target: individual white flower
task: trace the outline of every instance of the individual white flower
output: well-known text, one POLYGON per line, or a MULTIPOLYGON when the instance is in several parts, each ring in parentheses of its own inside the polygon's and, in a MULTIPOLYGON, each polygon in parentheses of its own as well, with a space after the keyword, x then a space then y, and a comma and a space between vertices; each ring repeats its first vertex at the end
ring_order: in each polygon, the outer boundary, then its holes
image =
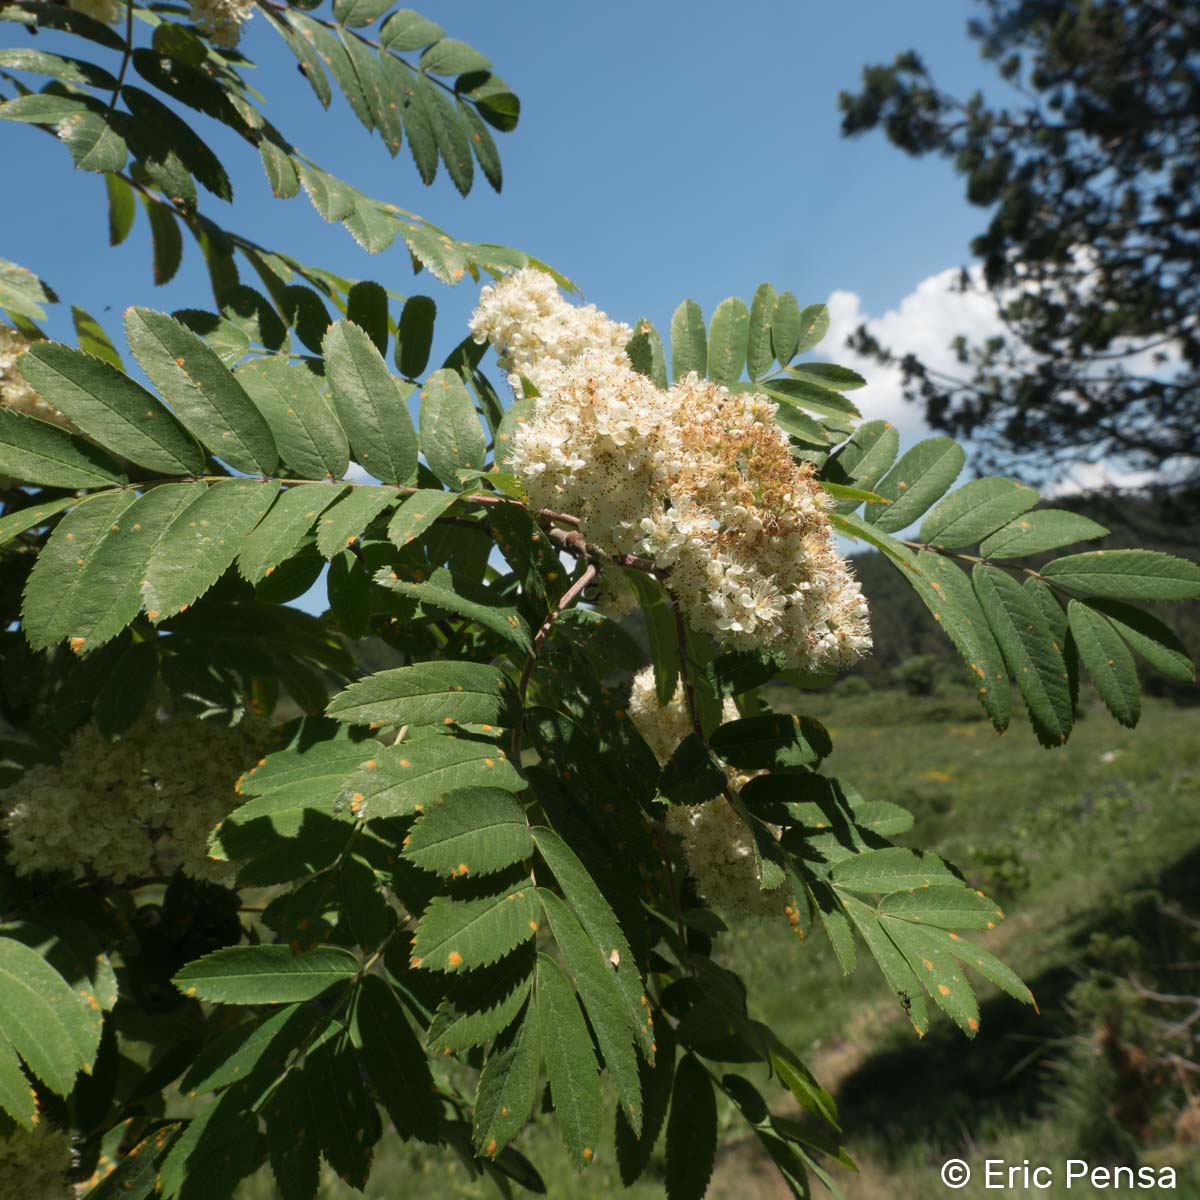
POLYGON ((254 6, 253 0, 191 0, 190 18, 204 34, 218 47, 231 48, 236 47, 241 35, 241 26, 253 16, 254 6))
POLYGON ((40 1119, 31 1132, 17 1127, 8 1135, 0 1138, 0 1195, 6 1200, 70 1200, 76 1193, 67 1176, 73 1164, 71 1141, 66 1134, 47 1125, 40 1119))

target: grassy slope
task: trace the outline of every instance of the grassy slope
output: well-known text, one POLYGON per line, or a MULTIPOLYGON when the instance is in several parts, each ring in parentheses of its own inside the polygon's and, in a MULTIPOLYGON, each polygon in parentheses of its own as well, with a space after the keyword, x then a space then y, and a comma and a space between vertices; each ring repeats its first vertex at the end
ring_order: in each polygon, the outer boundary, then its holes
MULTIPOLYGON (((1064 750, 1041 751, 1018 715, 1011 732, 1000 738, 981 720, 969 694, 916 699, 892 691, 853 699, 835 694, 773 697, 778 707, 800 706, 828 723, 837 747, 827 769, 850 780, 868 797, 895 800, 915 812, 912 844, 936 848, 1004 904, 1010 920, 982 940, 1031 983, 1043 1013, 1040 1017, 983 985, 983 1029, 970 1044, 943 1018, 919 1045, 879 975, 868 964, 844 979, 818 933, 802 947, 788 931, 764 928, 734 942, 728 963, 746 976, 755 1013, 768 1021, 838 1092, 850 1147, 862 1166, 861 1177, 837 1174, 848 1200, 903 1200, 945 1193, 936 1179, 936 1165, 953 1149, 976 1163, 987 1155, 1055 1162, 1077 1151, 1059 1114, 1047 1110, 1048 1073, 1042 1059, 1061 1050, 1063 1004, 1088 938, 1135 887, 1151 882, 1198 911, 1186 888, 1200 889, 1200 738, 1195 711, 1151 700, 1136 735, 1122 729, 1097 708, 1089 712, 1064 750)), ((371 1198, 495 1196, 486 1182, 472 1183, 453 1155, 411 1151, 385 1138, 367 1194, 371 1198)), ((526 1132, 521 1147, 542 1169, 552 1198, 605 1197, 621 1191, 611 1150, 602 1146, 593 1167, 580 1178, 567 1167, 552 1127, 547 1122, 526 1132)), ((710 1195, 718 1200, 759 1200, 788 1195, 750 1143, 726 1147, 710 1195)), ((258 1178, 245 1189, 246 1200, 263 1200, 272 1193, 268 1179, 258 1178)), ((661 1174, 628 1194, 638 1198, 662 1195, 661 1174)), ((1119 1197, 1121 1191, 1092 1192, 1075 1184, 1071 1197, 1119 1197)), ((357 1195, 331 1178, 325 1196, 357 1195)), ((782 1090, 767 1082, 766 1095, 778 1106, 782 1090)), ((1200 1195, 1182 1180, 1176 1196, 1200 1195)))

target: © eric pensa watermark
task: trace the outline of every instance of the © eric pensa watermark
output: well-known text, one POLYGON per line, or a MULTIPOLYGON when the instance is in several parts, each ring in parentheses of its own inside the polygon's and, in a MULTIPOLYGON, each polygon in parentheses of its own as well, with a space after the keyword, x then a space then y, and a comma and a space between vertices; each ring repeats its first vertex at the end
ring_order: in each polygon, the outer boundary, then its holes
MULTIPOLYGON (((975 1174, 976 1183, 986 1190, 1006 1191, 1020 1189, 1049 1191, 1062 1185, 1068 1190, 1074 1185, 1090 1187, 1097 1190, 1124 1189, 1173 1191, 1176 1187, 1176 1172, 1170 1167, 1090 1165, 1085 1159, 1069 1158, 1057 1164, 1036 1164, 1027 1159, 1014 1163, 998 1158, 985 1160, 975 1174)), ((973 1178, 972 1168, 965 1160, 956 1158, 945 1161, 940 1170, 941 1181, 946 1187, 956 1190, 966 1187, 973 1178)))

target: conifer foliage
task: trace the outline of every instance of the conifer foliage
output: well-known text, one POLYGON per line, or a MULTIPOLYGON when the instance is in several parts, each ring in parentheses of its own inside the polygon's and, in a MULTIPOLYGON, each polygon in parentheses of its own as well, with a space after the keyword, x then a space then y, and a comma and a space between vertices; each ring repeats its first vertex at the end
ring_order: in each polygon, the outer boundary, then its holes
MULTIPOLYGON (((757 690, 773 678, 818 688, 871 649, 870 615, 836 537, 877 548, 916 590, 961 653, 997 731, 1024 705, 1036 738, 1054 748, 1069 738, 1085 673, 1119 722, 1138 721, 1138 659, 1175 678, 1191 678, 1192 661, 1145 604, 1200 597, 1200 567, 1158 552, 1085 548, 1107 532, 1005 477, 958 483, 966 456, 950 438, 929 438, 899 456, 896 430, 859 414, 854 372, 810 357, 829 325, 826 310, 766 284, 705 314, 685 299, 664 337, 645 319, 625 325, 572 300, 569 281, 520 251, 463 242, 322 172, 264 116, 235 43, 248 7, 196 2, 186 24, 177 10, 16 0, 0 9, 7 22, 76 36, 89 61, 28 49, 2 51, 7 117, 56 133, 79 167, 105 173, 114 242, 129 234, 137 199, 148 213, 156 280, 174 273, 188 231, 209 263, 212 309, 129 309, 121 347, 76 309, 77 346, 46 339, 38 324, 58 295, 26 267, 0 263, 0 440, 4 723, 0 885, 0 1182, 35 1161, 50 1194, 219 1200, 262 1167, 284 1200, 316 1196, 322 1164, 362 1189, 381 1137, 448 1145, 502 1191, 543 1188, 521 1131, 547 1109, 579 1171, 615 1142, 622 1180, 637 1180, 664 1136, 668 1196, 702 1197, 715 1161, 721 1106, 744 1118, 797 1196, 848 1159, 831 1096, 755 1012, 755 999, 719 959, 723 939, 764 920, 793 928, 798 971, 807 937, 827 937, 844 971, 872 962, 920 1036, 942 1010, 969 1038, 979 1033, 978 980, 1033 1004, 1028 987, 963 933, 993 928, 1003 913, 940 857, 909 847, 910 814, 829 771, 833 738, 807 714, 770 711, 757 690), (217 117, 257 150, 277 196, 300 191, 373 253, 401 238, 419 271, 484 285, 469 330, 443 364, 430 362, 436 301, 341 278, 240 238, 199 213, 196 185, 227 201, 227 173, 178 109, 217 117), (324 573, 330 609, 320 618, 290 605, 324 573), (621 618, 640 608, 650 653, 621 618), (767 1065, 771 1098, 743 1073, 767 1065), (789 1093, 804 1119, 773 1115, 789 1093), (1035 572, 1025 557, 1064 551, 1035 572)), ((411 10, 337 0, 331 16, 266 0, 257 6, 326 104, 334 82, 394 155, 406 139, 425 183, 443 166, 465 194, 476 165, 496 188, 501 172, 491 132, 515 125, 518 102, 482 54, 411 10)))

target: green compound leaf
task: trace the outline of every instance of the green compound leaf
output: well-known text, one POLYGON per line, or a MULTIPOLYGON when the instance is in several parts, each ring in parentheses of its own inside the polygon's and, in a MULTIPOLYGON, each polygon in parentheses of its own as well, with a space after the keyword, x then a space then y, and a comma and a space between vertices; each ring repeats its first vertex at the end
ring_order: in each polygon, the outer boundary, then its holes
POLYGON ((166 314, 143 308, 131 308, 125 315, 126 335, 135 358, 185 426, 216 456, 240 472, 268 475, 278 464, 278 451, 266 420, 215 352, 187 327, 166 314))
POLYGON ((497 788, 476 787, 448 792, 440 802, 427 808, 405 840, 404 857, 422 869, 446 876, 471 876, 491 874, 530 857, 534 847, 524 810, 513 794, 497 788))
POLYGON ((439 370, 432 374, 421 388, 420 427, 421 448, 432 470, 449 486, 456 489, 461 486, 459 472, 465 470, 477 471, 483 468, 485 456, 485 441, 474 404, 459 374, 451 370, 439 370))
POLYGON ((557 833, 543 827, 535 827, 532 832, 538 851, 552 871, 565 899, 594 945, 599 947, 603 958, 614 965, 617 979, 623 995, 627 1016, 637 1033, 643 1056, 648 1060, 653 1058, 653 1038, 644 988, 631 947, 613 910, 582 861, 557 833))
POLYGON ((1035 731, 1042 744, 1051 747, 1065 743, 1073 724, 1073 710, 1066 664, 1061 646, 1055 641, 1033 598, 1011 577, 997 568, 977 563, 972 575, 975 592, 1010 671, 1027 703, 1035 731))
POLYGON ((634 369, 651 380, 661 389, 666 389, 668 385, 665 351, 659 334, 654 325, 646 318, 640 318, 634 325, 635 332, 626 346, 626 352, 634 369))
POLYGON ((1130 549, 1086 552, 1054 560, 1041 569, 1041 575, 1055 584, 1090 597, 1118 600, 1136 600, 1156 602, 1176 602, 1200 599, 1200 566, 1187 560, 1156 551, 1130 549))
POLYGON ((1036 1002, 1032 992, 1010 968, 980 947, 948 931, 933 929, 927 929, 926 933, 959 960, 1019 1002, 1031 1005, 1036 1009, 1036 1002))
POLYGON ((9 409, 0 409, 0 474, 7 475, 22 483, 71 488, 91 488, 126 481, 116 464, 91 444, 57 426, 9 409))
POLYGON ((579 994, 610 1076, 616 1086, 621 1112, 637 1135, 642 1129, 642 1095, 635 1041, 638 1037, 638 1026, 633 1024, 611 960, 605 957, 564 902, 548 889, 539 889, 539 898, 567 972, 579 994))
POLYGON ((1037 554, 1082 541, 1093 540, 1107 535, 1109 530, 1088 518, 1067 510, 1043 509, 1025 514, 986 538, 980 545, 980 554, 988 558, 1013 558, 1037 554))
POLYGON ((375 975, 366 975, 360 987, 355 1008, 356 1028, 362 1044, 364 1065, 392 1121, 403 1136, 416 1136, 425 1142, 438 1137, 439 1107, 430 1102, 435 1088, 425 1052, 412 1029, 394 992, 384 979, 375 975))
POLYGON ((396 545, 401 548, 410 544, 433 526, 436 521, 448 511, 459 498, 456 493, 435 489, 418 489, 408 497, 394 515, 388 527, 388 537, 396 545))
POLYGON ((714 1163, 718 1133, 716 1098, 711 1078, 696 1056, 686 1054, 676 1068, 666 1135, 666 1193, 669 1200, 702 1200, 707 1191, 714 1163))
POLYGON ((408 815, 436 802, 450 792, 469 787, 494 787, 515 792, 522 790, 526 784, 501 750, 489 742, 448 736, 438 736, 384 748, 367 763, 344 781, 338 800, 372 819, 385 816, 408 815))
POLYGON ((829 329, 830 321, 828 310, 825 304, 806 305, 801 315, 801 324, 800 339, 795 353, 803 353, 813 348, 822 341, 829 329))
MULTIPOLYGON (((54 501, 36 504, 7 514, 0 519, 0 545, 20 534, 41 525, 51 517, 79 503, 79 497, 67 496, 54 501)), ((92 493, 97 497, 113 493, 92 493)))
POLYGON ((715 752, 733 766, 745 769, 762 769, 814 765, 832 752, 832 742, 824 726, 812 718, 780 714, 766 714, 762 716, 743 718, 722 725, 710 736, 710 745, 715 752))
POLYGON ((187 1093, 211 1092, 261 1073, 268 1081, 281 1071, 288 1058, 311 1033, 321 1013, 311 1005, 292 1004, 271 1013, 258 1022, 247 1022, 219 1035, 202 1049, 180 1084, 180 1090, 187 1093))
MULTIPOLYGON (((885 421, 878 420, 864 423, 829 461, 823 471, 825 478, 832 482, 873 491, 895 461, 899 446, 899 434, 891 424, 885 421)), ((835 503, 833 510, 838 513, 850 513, 860 504, 859 500, 845 500, 835 503)))
POLYGON ((751 380, 757 380, 768 372, 775 358, 773 346, 771 325, 779 300, 774 288, 770 283, 763 283, 756 289, 750 309, 747 339, 747 372, 751 380))
POLYGON ((300 1069, 290 1070, 264 1106, 263 1113, 266 1120, 266 1137, 271 1169, 281 1200, 311 1200, 318 1190, 320 1175, 320 1154, 315 1129, 311 1126, 303 1073, 300 1069))
POLYGON ((535 984, 538 1029, 558 1127, 570 1160, 578 1172, 593 1161, 599 1141, 602 1118, 602 1097, 596 1062, 588 1030, 574 992, 564 973, 554 960, 539 953, 535 984))
POLYGON ((480 1154, 492 1157, 521 1131, 530 1116, 537 1098, 541 1050, 537 1012, 534 1005, 530 1004, 523 1019, 507 1034, 498 1039, 485 1063, 479 1079, 474 1114, 473 1134, 475 1147, 480 1154))
POLYGON ((365 1189, 371 1169, 373 1147, 383 1133, 377 1107, 368 1094, 359 1056, 347 1035, 331 1025, 330 1033, 306 1054, 304 1072, 311 1124, 317 1131, 324 1157, 342 1179, 360 1191, 365 1189))
POLYGON ((1012 479, 1001 477, 990 477, 972 481, 943 498, 925 517, 920 528, 919 540, 946 549, 956 549, 977 544, 1032 508, 1039 498, 1037 491, 1012 479))
POLYGON ((267 513, 279 489, 278 481, 247 481, 232 479, 221 481, 199 494, 175 519, 159 541, 141 579, 142 593, 147 614, 152 621, 159 622, 187 607, 214 585, 235 559, 249 533, 267 513))
POLYGON ((842 900, 845 911, 865 942, 873 958, 919 1036, 923 1038, 929 1027, 929 1011, 919 981, 906 959, 881 923, 880 919, 872 908, 852 896, 845 896, 842 900))
POLYGON ((1195 666, 1183 645, 1173 631, 1158 619, 1139 609, 1114 601, 1102 600, 1089 601, 1090 607, 1102 611, 1127 644, 1151 666, 1171 678, 1183 683, 1194 683, 1196 678, 1195 666))
POLYGON ((42 394, 54 396, 54 406, 67 415, 83 432, 116 454, 148 468, 170 474, 200 474, 204 468, 204 453, 191 436, 159 400, 110 364, 85 352, 57 343, 43 342, 35 344, 21 362, 22 375, 42 394))
POLYGON ((72 318, 80 350, 93 357, 98 358, 108 363, 119 371, 123 371, 123 364, 119 354, 107 333, 91 314, 77 306, 72 306, 72 318))
MULTIPOLYGON (((947 437, 933 437, 920 442, 905 453, 891 470, 873 489, 878 495, 892 502, 885 506, 870 506, 865 518, 883 532, 897 532, 921 517, 949 488, 960 473, 965 462, 965 452, 957 443, 947 437)), ((869 481, 859 480, 865 486, 871 486, 869 481)))
POLYGON ((451 973, 485 967, 499 960, 533 937, 537 931, 540 908, 532 880, 492 896, 469 900, 458 900, 443 896, 436 896, 422 915, 413 941, 411 965, 415 968, 451 973))
POLYGON ((375 581, 385 587, 402 595, 410 596, 422 605, 462 616, 498 634, 524 651, 529 651, 531 644, 529 628, 515 607, 469 598, 462 591, 470 585, 456 581, 449 571, 441 570, 435 572, 429 581, 416 583, 392 578, 392 573, 384 570, 376 574, 375 581))
POLYGON ((880 919, 880 926, 904 956, 912 972, 929 995, 971 1039, 979 1030, 979 1009, 974 993, 958 966, 956 959, 934 933, 909 922, 885 916, 880 919))
POLYGON ((670 332, 672 367, 672 380, 677 381, 694 370, 701 378, 706 374, 708 354, 706 329, 702 310, 695 301, 685 300, 679 306, 671 319, 670 332))
POLYGON ((406 484, 415 478, 417 462, 417 438, 406 401, 411 387, 394 379, 368 334, 350 322, 340 321, 329 327, 322 345, 335 409, 357 459, 366 470, 385 483, 406 484))
POLYGON ((662 769, 657 785, 659 792, 673 804, 690 806, 704 803, 722 793, 727 785, 725 774, 714 761, 707 745, 698 733, 691 732, 682 740, 662 769))
POLYGON ((709 328, 707 354, 707 373, 709 378, 728 387, 737 382, 746 364, 750 314, 745 302, 738 298, 731 297, 722 301, 716 308, 709 328))
POLYGON ((185 995, 214 1003, 233 1004, 276 1004, 312 1000, 334 985, 352 979, 359 969, 359 960, 348 951, 335 946, 320 946, 297 956, 285 945, 229 946, 212 952, 188 964, 172 978, 176 986, 185 995))
POLYGON ((285 359, 272 357, 253 360, 242 364, 235 370, 235 376, 263 414, 273 433, 283 463, 300 477, 311 479, 342 479, 349 465, 349 447, 346 436, 321 391, 317 376, 306 366, 289 366, 285 359))
POLYGON ((770 341, 773 356, 782 366, 786 366, 799 351, 803 321, 801 310, 796 297, 790 290, 779 294, 770 317, 770 341))
POLYGON ((993 929, 1004 914, 989 897, 960 884, 936 884, 908 891, 899 891, 885 897, 878 908, 881 915, 890 915, 930 926, 947 929, 993 929))
POLYGON ((356 485, 325 512, 318 523, 316 544, 321 555, 328 559, 341 552, 358 541, 364 531, 376 517, 399 501, 400 497, 394 488, 370 485, 356 485))
POLYGON ((1113 625, 1103 613, 1077 600, 1071 600, 1067 609, 1070 629, 1081 659, 1106 707, 1118 722, 1130 728, 1135 727, 1140 716, 1140 686, 1132 653, 1113 625))
POLYGON ((520 1013, 528 998, 532 982, 533 953, 514 953, 487 970, 467 973, 449 988, 449 994, 440 1004, 429 1027, 428 1042, 431 1049, 456 1053, 488 1043, 510 1026, 520 1013))
POLYGON ((408 298, 403 307, 398 324, 394 357, 395 363, 402 376, 408 379, 415 379, 424 371, 428 363, 432 345, 436 315, 436 303, 430 296, 416 295, 408 298))
POLYGON ((861 852, 844 859, 833 867, 832 878, 836 887, 864 893, 885 893, 930 887, 936 884, 962 883, 941 858, 934 854, 900 847, 888 847, 861 852))
POLYGON ((977 694, 994 727, 1000 731, 1007 729, 1011 715, 1012 699, 1007 665, 966 572, 949 559, 933 552, 920 551, 915 560, 915 569, 902 573, 955 646, 976 681, 977 694))
POLYGON ((657 1032, 657 1051, 653 1064, 639 1063, 643 1101, 643 1120, 640 1135, 636 1134, 619 1109, 616 1114, 615 1144, 621 1180, 629 1188, 643 1173, 649 1164, 668 1112, 675 1069, 675 1050, 674 1033, 665 1022, 657 1032))
POLYGON ((147 491, 110 523, 110 528, 99 536, 87 554, 51 628, 44 631, 56 641, 69 640, 75 653, 86 653, 111 640, 137 616, 143 605, 142 586, 149 564, 162 545, 176 519, 207 489, 203 483, 167 484, 147 491))
POLYGON ((268 576, 281 564, 298 552, 306 536, 320 514, 341 495, 342 488, 319 483, 289 487, 277 499, 267 514, 246 538, 238 558, 239 571, 248 582, 255 583, 268 576))
POLYGON ((116 491, 96 495, 77 505, 60 522, 38 556, 25 586, 22 602, 22 623, 26 641, 35 649, 46 649, 68 635, 61 631, 70 625, 70 614, 76 600, 86 558, 110 532, 113 524, 138 499, 134 492, 116 491))
POLYGON ((39 1118, 36 1093, 29 1085, 29 1081, 22 1068, 20 1058, 7 1040, 0 1039, 0 1108, 25 1129, 32 1130, 39 1118))
MULTIPOLYGON (((100 1027, 92 1019, 87 1007, 62 977, 38 952, 10 936, 0 936, 0 1042, 16 1051, 36 1076, 52 1091, 61 1096, 69 1095, 78 1072, 90 1070, 99 1048, 100 1027)), ((27 1107, 18 1101, 14 1113, 19 1119, 28 1113, 27 1107)))
POLYGON ((465 661, 432 661, 375 673, 352 685, 333 699, 327 709, 328 716, 352 724, 373 724, 382 726, 463 724, 510 725, 519 713, 518 698, 511 680, 497 668, 484 664, 465 661))

